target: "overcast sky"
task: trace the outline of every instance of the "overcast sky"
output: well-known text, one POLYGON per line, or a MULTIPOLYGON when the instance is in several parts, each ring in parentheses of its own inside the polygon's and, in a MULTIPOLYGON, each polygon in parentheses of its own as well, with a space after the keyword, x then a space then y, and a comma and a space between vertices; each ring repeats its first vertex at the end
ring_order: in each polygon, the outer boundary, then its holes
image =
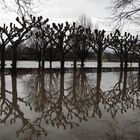
MULTIPOLYGON (((34 11, 36 11, 36 15, 41 15, 46 18, 50 18, 50 22, 61 22, 70 21, 74 21, 78 20, 79 17, 84 14, 85 15, 91 18, 94 24, 96 24, 100 29, 104 29, 108 31, 110 30, 111 31, 112 29, 109 23, 108 17, 112 16, 111 15, 109 8, 111 0, 40 0, 40 2, 35 3, 34 7, 34 11)), ((17 15, 13 12, 6 11, 2 11, 0 15, 1 22, 14 21, 14 20, 17 15)), ((135 28, 134 25, 133 28, 135 28)), ((34 0, 36 1, 38 0, 34 0)))
MULTIPOLYGON (((91 18, 94 24, 98 24, 99 27, 103 28, 108 27, 105 25, 105 21, 106 19, 109 15, 109 10, 107 10, 107 5, 108 7, 110 3, 108 2, 111 0, 68 0, 49 0, 46 4, 45 3, 46 7, 44 11, 42 11, 42 13, 45 17, 45 15, 49 15, 51 21, 58 21, 73 20, 78 20, 78 19, 81 15, 85 14, 86 16, 91 18)), ((44 7, 43 5, 41 9, 45 8, 44 7)))

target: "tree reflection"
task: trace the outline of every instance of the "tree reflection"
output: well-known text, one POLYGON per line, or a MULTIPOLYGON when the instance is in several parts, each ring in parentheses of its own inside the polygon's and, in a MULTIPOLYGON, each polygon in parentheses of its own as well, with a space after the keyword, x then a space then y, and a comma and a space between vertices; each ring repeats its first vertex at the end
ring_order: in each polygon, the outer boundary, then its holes
MULTIPOLYGON (((66 126, 70 126, 71 128, 75 125, 79 125, 73 121, 72 122, 72 118, 69 115, 70 112, 75 113, 67 107, 67 99, 65 94, 64 93, 64 74, 62 73, 60 73, 59 81, 55 82, 56 85, 55 86, 59 85, 58 92, 55 88, 55 90, 51 90, 53 85, 51 84, 53 83, 51 77, 52 79, 52 75, 50 75, 49 84, 50 87, 49 88, 51 92, 47 92, 46 90, 46 95, 49 94, 48 102, 47 106, 42 112, 40 117, 38 117, 36 121, 39 123, 44 119, 47 124, 51 123, 52 126, 57 126, 59 128, 61 125, 65 130, 66 126)), ((53 80, 54 82, 54 79, 53 80)))
POLYGON ((90 81, 87 76, 83 69, 80 71, 74 71, 72 77, 71 75, 71 80, 69 82, 69 86, 67 90, 67 97, 66 95, 67 101, 67 109, 68 107, 70 111, 71 110, 70 114, 72 117, 73 118, 74 116, 78 118, 79 121, 85 120, 86 122, 89 115, 89 113, 92 109, 92 104, 91 100, 92 92, 92 86, 94 85, 91 85, 90 81))
POLYGON ((50 124, 54 127, 61 127, 65 129, 68 127, 73 128, 74 126, 78 126, 81 121, 86 121, 93 117, 97 117, 101 118, 103 114, 103 106, 108 112, 112 113, 111 114, 114 118, 119 111, 122 113, 126 111, 131 108, 137 107, 140 105, 138 87, 135 83, 139 81, 134 80, 135 74, 121 71, 119 74, 119 78, 117 83, 115 84, 113 88, 106 91, 102 91, 101 86, 102 73, 95 74, 96 78, 87 73, 83 70, 78 70, 68 74, 63 72, 57 73, 52 72, 48 73, 40 72, 27 77, 24 82, 25 90, 28 94, 28 102, 33 105, 34 111, 39 112, 39 116, 35 119, 34 123, 39 126, 43 123, 50 124))
POLYGON ((138 75, 140 74, 138 73, 130 72, 128 79, 128 83, 130 92, 132 97, 134 101, 134 105, 133 108, 136 107, 140 108, 140 96, 139 92, 140 94, 140 89, 139 80, 140 80, 138 75))
POLYGON ((134 108, 139 106, 139 95, 138 88, 136 82, 139 82, 135 80, 134 81, 134 76, 131 71, 129 74, 129 76, 128 77, 128 72, 124 71, 126 72, 120 72, 120 76, 119 80, 112 89, 111 89, 106 92, 105 93, 104 101, 105 103, 104 105, 108 112, 110 112, 113 118, 115 117, 118 111, 120 111, 122 113, 126 112, 129 109, 134 109, 134 108))
POLYGON ((94 92, 93 100, 94 104, 93 109, 93 115, 94 115, 96 111, 98 115, 101 119, 102 113, 99 105, 103 97, 103 93, 101 87, 100 89, 101 83, 101 72, 97 72, 97 76, 96 87, 95 86, 94 90, 93 94, 94 92))
POLYGON ((67 127, 73 128, 74 126, 78 126, 78 122, 80 122, 83 120, 87 122, 88 118, 95 117, 95 115, 99 116, 100 119, 102 115, 102 113, 100 107, 101 100, 103 99, 103 93, 100 87, 101 81, 101 73, 97 73, 97 82, 94 83, 92 78, 91 80, 84 71, 85 70, 78 70, 80 71, 75 71, 69 75, 72 75, 69 77, 63 73, 45 73, 47 74, 40 73, 36 74, 38 75, 33 75, 24 81, 26 90, 29 95, 29 101, 34 105, 35 111, 37 111, 41 113, 40 117, 36 118, 36 123, 41 124, 44 120, 47 124, 51 124, 54 128, 54 126, 66 128, 67 127), (67 81, 66 83, 65 79, 69 79, 68 83, 67 81))
POLYGON ((100 119, 102 114, 101 112, 99 104, 102 99, 102 91, 100 87, 101 81, 101 73, 97 73, 97 77, 95 82, 94 80, 96 79, 90 79, 84 71, 85 70, 82 70, 76 73, 75 71, 73 75, 73 80, 70 82, 72 83, 69 89, 70 89, 70 91, 68 95, 69 100, 68 101, 69 106, 74 106, 74 107, 77 111, 80 117, 81 115, 82 117, 80 119, 86 120, 91 117, 95 117, 95 115, 99 116, 100 119))
POLYGON ((53 98, 55 99, 55 95, 57 98, 58 90, 58 78, 59 74, 57 73, 53 73, 51 72, 47 74, 42 71, 40 71, 36 74, 34 74, 26 78, 24 81, 25 90, 28 95, 28 100, 34 107, 36 112, 40 112, 44 111, 48 107, 50 103, 53 98))
POLYGON ((20 108, 21 104, 24 104, 30 108, 30 110, 32 109, 29 103, 27 102, 22 98, 18 97, 17 92, 17 77, 14 75, 12 75, 12 91, 7 91, 5 88, 5 75, 1 73, 1 92, 0 105, 0 115, 1 113, 0 119, 0 123, 3 123, 10 122, 11 124, 16 123, 17 120, 20 120, 22 125, 20 129, 18 129, 16 133, 17 137, 18 137, 22 134, 26 132, 28 132, 29 135, 27 135, 26 134, 25 139, 29 139, 32 140, 34 136, 38 136, 42 133, 46 134, 45 129, 44 129, 39 125, 38 125, 34 122, 30 122, 30 120, 29 119, 25 117, 24 113, 20 108))

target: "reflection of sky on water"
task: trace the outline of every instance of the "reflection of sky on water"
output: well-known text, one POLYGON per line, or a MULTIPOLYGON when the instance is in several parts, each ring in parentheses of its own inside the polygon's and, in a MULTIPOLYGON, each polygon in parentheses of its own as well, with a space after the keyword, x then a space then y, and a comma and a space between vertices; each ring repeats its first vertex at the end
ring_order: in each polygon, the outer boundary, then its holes
MULTIPOLYGON (((44 136, 44 131, 47 132, 47 139, 55 140, 56 138, 62 140, 66 139, 68 140, 72 139, 77 140, 92 140, 93 138, 98 140, 107 139, 133 139, 138 138, 139 133, 140 129, 139 111, 138 107, 140 106, 139 95, 137 83, 137 73, 135 72, 132 73, 128 72, 126 81, 125 83, 124 74, 121 80, 120 79, 120 73, 115 72, 111 72, 103 73, 97 77, 96 73, 86 73, 77 71, 79 72, 73 73, 66 73, 64 76, 59 73, 40 73, 36 74, 20 75, 17 77, 17 88, 18 100, 13 109, 16 112, 10 114, 9 118, 7 118, 6 124, 2 123, 0 125, 1 130, 0 135, 2 139, 7 139, 16 140, 16 133, 23 125, 23 121, 26 129, 23 133, 21 132, 18 139, 25 139, 25 137, 29 137, 32 132, 32 139, 35 140, 37 139, 46 140, 46 136, 44 136), (15 122, 10 125, 10 119, 16 116, 15 122), (32 129, 40 130, 37 136, 36 135, 37 131, 32 129), (102 80, 97 82, 97 79, 102 80), (27 119, 25 122, 22 120, 27 119), (126 89, 123 88, 126 86, 126 89), (69 128, 72 127, 73 129, 69 128)), ((11 103, 13 98, 12 94, 8 94, 12 91, 12 81, 16 79, 12 79, 11 75, 5 75, 6 85, 6 97, 11 103)), ((3 114, 0 118, 1 120, 7 114, 3 114)), ((3 100, 2 98, 0 104, 3 100)))

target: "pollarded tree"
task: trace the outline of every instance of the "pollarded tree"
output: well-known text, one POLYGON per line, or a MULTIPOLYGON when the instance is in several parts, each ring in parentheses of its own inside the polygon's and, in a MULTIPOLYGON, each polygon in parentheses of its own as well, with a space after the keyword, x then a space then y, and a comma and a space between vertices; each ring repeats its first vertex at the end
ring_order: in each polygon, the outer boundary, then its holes
POLYGON ((39 29, 38 34, 38 38, 40 39, 41 43, 41 55, 42 69, 44 69, 45 60, 46 56, 49 61, 50 63, 50 68, 52 68, 52 62, 54 58, 53 52, 55 44, 53 40, 53 35, 54 37, 55 32, 51 29, 49 24, 48 24, 44 26, 38 26, 38 31, 39 29), (47 52, 49 53, 46 53, 47 52))
POLYGON ((81 34, 81 30, 82 26, 79 26, 77 27, 75 22, 73 22, 73 26, 72 24, 70 31, 70 37, 69 35, 70 41, 70 46, 72 47, 73 59, 73 64, 75 71, 77 67, 78 52, 78 47, 80 46, 81 38, 80 39, 81 34))
POLYGON ((95 29, 93 34, 92 35, 91 37, 90 35, 91 45, 91 46, 93 50, 97 55, 97 72, 100 73, 102 68, 102 55, 105 50, 109 45, 108 39, 105 35, 105 31, 103 30, 99 31, 101 30, 95 29))
POLYGON ((64 65, 65 59, 66 54, 70 51, 71 47, 69 44, 70 42, 70 37, 69 39, 70 33, 70 27, 71 29, 70 25, 71 26, 67 21, 65 25, 63 23, 61 24, 56 25, 54 22, 52 25, 52 29, 51 27, 52 36, 51 34, 50 39, 54 42, 52 43, 56 46, 56 50, 57 48, 59 55, 60 53, 60 57, 61 69, 64 69, 64 65))
POLYGON ((138 36, 134 37, 136 36, 129 35, 131 34, 126 32, 122 35, 119 30, 116 30, 114 34, 112 34, 114 35, 110 34, 110 37, 108 37, 110 41, 109 40, 111 47, 119 57, 120 59, 120 67, 122 71, 123 69, 123 64, 124 62, 124 67, 125 71, 127 71, 128 59, 129 53, 131 53, 133 51, 134 47, 138 40, 138 36))
POLYGON ((84 64, 85 60, 87 57, 90 47, 90 41, 89 37, 91 34, 91 32, 90 28, 85 28, 82 26, 76 26, 75 22, 74 22, 70 29, 69 42, 70 40, 69 46, 73 49, 71 49, 73 54, 74 68, 75 70, 76 68, 77 59, 80 58, 81 62, 81 67, 84 67, 84 64))
POLYGON ((88 53, 90 49, 90 44, 89 46, 90 42, 89 44, 90 40, 91 32, 93 25, 91 18, 90 18, 85 15, 81 15, 83 16, 80 16, 78 21, 77 22, 80 27, 81 25, 80 33, 80 37, 79 35, 80 41, 78 49, 78 56, 81 60, 81 67, 84 67, 84 62, 88 55, 88 53))
POLYGON ((91 34, 91 30, 92 29, 88 28, 81 27, 80 30, 80 37, 79 35, 80 40, 77 51, 78 51, 77 54, 78 52, 78 56, 81 60, 81 66, 83 69, 85 60, 87 58, 88 54, 89 51, 91 47, 90 42, 91 42, 90 38, 91 34))
POLYGON ((28 43, 31 49, 32 48, 34 51, 35 49, 35 55, 38 62, 38 68, 41 69, 41 41, 39 37, 38 32, 31 31, 33 32, 31 32, 32 36, 30 38, 28 43))
POLYGON ((30 16, 30 20, 26 20, 23 16, 22 19, 19 19, 17 16, 16 21, 19 23, 20 27, 15 25, 15 24, 12 23, 11 22, 9 28, 7 25, 7 30, 4 28, 0 27, 0 31, 1 29, 5 34, 12 46, 12 65, 13 73, 15 73, 16 75, 17 61, 17 49, 19 45, 30 37, 26 34, 30 32, 28 31, 30 31, 35 27, 39 26, 43 24, 46 24, 47 21, 48 23, 48 19, 47 19, 43 21, 42 22, 42 18, 41 16, 37 18, 32 16, 30 16))

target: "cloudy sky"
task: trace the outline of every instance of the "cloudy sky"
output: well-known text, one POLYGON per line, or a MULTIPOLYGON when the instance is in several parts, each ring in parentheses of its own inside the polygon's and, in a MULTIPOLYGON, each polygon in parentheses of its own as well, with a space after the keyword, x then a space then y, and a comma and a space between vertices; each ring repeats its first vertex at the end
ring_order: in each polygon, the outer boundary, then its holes
MULTIPOLYGON (((103 24, 105 20, 109 15, 109 10, 105 9, 110 5, 109 1, 111 0, 40 0, 40 1, 34 4, 34 11, 36 11, 36 14, 39 15, 43 15, 43 17, 47 17, 49 18, 51 22, 58 22, 71 21, 78 20, 79 17, 84 14, 88 17, 90 17, 94 23, 100 24, 102 22, 103 24)), ((2 20, 2 22, 6 22, 10 20, 14 20, 16 16, 16 15, 14 12, 6 10, 3 10, 0 15, 0 17, 2 20)))
MULTIPOLYGON (((111 0, 39 0, 39 2, 36 2, 34 5, 34 11, 36 11, 36 15, 41 15, 46 18, 50 18, 50 22, 57 22, 74 21, 78 20, 79 17, 84 14, 85 15, 88 17, 90 17, 94 24, 95 26, 95 24, 99 27, 97 28, 108 30, 106 31, 112 30, 111 25, 109 22, 108 17, 112 16, 111 15, 111 13, 108 7, 111 5, 111 0)), ((0 15, 1 23, 3 22, 14 21, 15 17, 17 16, 14 12, 10 11, 6 10, 8 11, 3 10, 0 15)), ((135 28, 134 25, 133 28, 135 28)), ((34 0, 36 1, 38 0, 34 0)), ((128 28, 130 28, 129 26, 128 28)))
MULTIPOLYGON (((44 10, 44 14, 42 11, 42 14, 47 15, 51 15, 50 18, 50 20, 55 21, 61 21, 59 22, 66 20, 78 20, 79 17, 84 14, 85 15, 88 17, 90 17, 94 24, 96 24, 100 27, 101 25, 101 28, 107 28, 107 26, 105 22, 107 18, 110 14, 109 15, 110 11, 106 8, 110 5, 109 1, 111 0, 68 0, 70 1, 64 0, 48 0, 50 1, 46 2, 46 10, 44 10)), ((43 5, 42 8, 40 9, 43 9, 43 5)))

